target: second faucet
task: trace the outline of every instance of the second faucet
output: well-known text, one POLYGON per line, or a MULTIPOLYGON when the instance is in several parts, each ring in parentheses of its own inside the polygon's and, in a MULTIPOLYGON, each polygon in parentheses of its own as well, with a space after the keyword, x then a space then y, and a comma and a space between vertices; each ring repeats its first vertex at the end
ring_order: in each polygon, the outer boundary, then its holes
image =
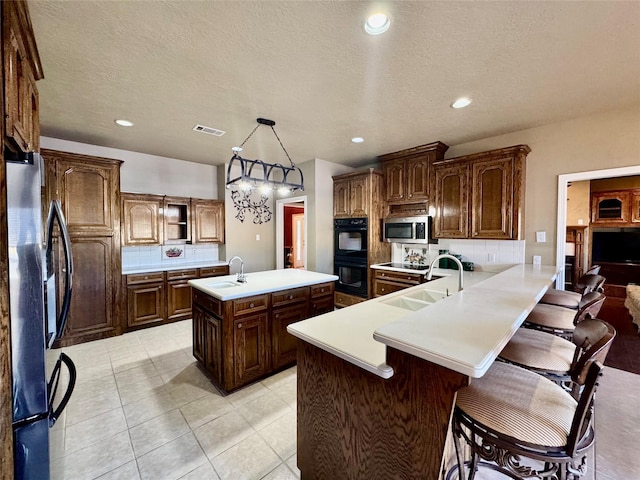
POLYGON ((240 270, 241 271, 237 273, 237 281, 241 283, 246 283, 247 281, 246 277, 244 274, 244 264, 242 259, 238 256, 234 256, 229 260, 228 265, 231 266, 232 262, 236 259, 240 260, 241 265, 240 270))

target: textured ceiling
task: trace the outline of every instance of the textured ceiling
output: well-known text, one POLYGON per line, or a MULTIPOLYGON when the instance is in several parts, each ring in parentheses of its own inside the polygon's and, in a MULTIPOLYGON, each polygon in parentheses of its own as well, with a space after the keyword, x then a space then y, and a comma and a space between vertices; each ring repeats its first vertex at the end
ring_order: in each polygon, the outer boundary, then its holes
MULTIPOLYGON (((229 160, 232 146, 240 144, 255 126, 257 116, 273 119, 283 144, 296 164, 315 158, 355 166, 370 163, 378 155, 438 140, 452 145, 581 116, 640 103, 640 2, 466 2, 190 1, 28 1, 45 77, 40 81, 41 135, 216 165, 229 160), (367 36, 361 27, 366 15, 380 9, 391 14, 392 28, 381 36, 367 36), (221 138, 191 131, 196 123, 227 131, 221 138), (470 96, 474 103, 461 111, 448 107, 459 96, 470 96), (126 129, 113 124, 118 117, 132 120, 136 126, 126 129), (352 144, 351 137, 364 136, 364 144, 352 144)), ((273 162, 287 162, 269 127, 261 127, 247 145, 242 156, 273 162)))

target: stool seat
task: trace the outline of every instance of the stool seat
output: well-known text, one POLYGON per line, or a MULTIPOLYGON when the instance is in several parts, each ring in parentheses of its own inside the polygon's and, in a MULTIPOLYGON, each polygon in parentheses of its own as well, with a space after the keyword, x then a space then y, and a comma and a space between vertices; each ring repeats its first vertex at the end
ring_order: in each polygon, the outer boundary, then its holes
POLYGON ((567 308, 578 309, 582 294, 570 291, 553 289, 549 289, 543 296, 540 301, 541 303, 555 305, 567 308))
POLYGON ((576 346, 572 342, 558 336, 537 330, 521 328, 514 335, 498 356, 502 359, 534 370, 543 371, 560 375, 567 375, 573 364, 576 352, 576 346))
POLYGON ((567 308, 551 305, 539 303, 534 307, 525 321, 529 323, 553 329, 566 330, 572 330, 575 328, 574 321, 576 315, 576 311, 567 308))
POLYGON ((476 423, 494 431, 530 445, 539 445, 547 447, 564 447, 567 443, 578 402, 571 395, 554 383, 539 375, 516 366, 499 362, 495 362, 485 375, 479 379, 474 379, 470 385, 462 388, 457 393, 456 406, 476 423))

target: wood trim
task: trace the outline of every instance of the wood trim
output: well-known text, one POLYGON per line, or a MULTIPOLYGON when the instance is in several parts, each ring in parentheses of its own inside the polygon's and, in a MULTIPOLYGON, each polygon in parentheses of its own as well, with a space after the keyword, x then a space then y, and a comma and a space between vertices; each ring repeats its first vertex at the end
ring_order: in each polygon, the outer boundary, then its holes
POLYGON ((394 377, 383 379, 306 342, 298 340, 297 390, 297 461, 303 480, 337 478, 353 480, 361 479, 418 478, 433 479, 440 478, 456 391, 469 382, 467 376, 388 347, 387 362, 394 370, 394 377))

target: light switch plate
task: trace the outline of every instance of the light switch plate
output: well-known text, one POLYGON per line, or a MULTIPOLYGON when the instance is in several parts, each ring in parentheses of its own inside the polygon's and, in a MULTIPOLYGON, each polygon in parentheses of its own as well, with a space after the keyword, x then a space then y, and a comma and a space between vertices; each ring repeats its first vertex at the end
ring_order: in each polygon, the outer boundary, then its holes
POLYGON ((533 257, 533 264, 536 265, 541 265, 541 256, 535 255, 533 257))
POLYGON ((537 231, 536 234, 536 242, 541 243, 547 242, 546 241, 546 232, 544 231, 537 231))

